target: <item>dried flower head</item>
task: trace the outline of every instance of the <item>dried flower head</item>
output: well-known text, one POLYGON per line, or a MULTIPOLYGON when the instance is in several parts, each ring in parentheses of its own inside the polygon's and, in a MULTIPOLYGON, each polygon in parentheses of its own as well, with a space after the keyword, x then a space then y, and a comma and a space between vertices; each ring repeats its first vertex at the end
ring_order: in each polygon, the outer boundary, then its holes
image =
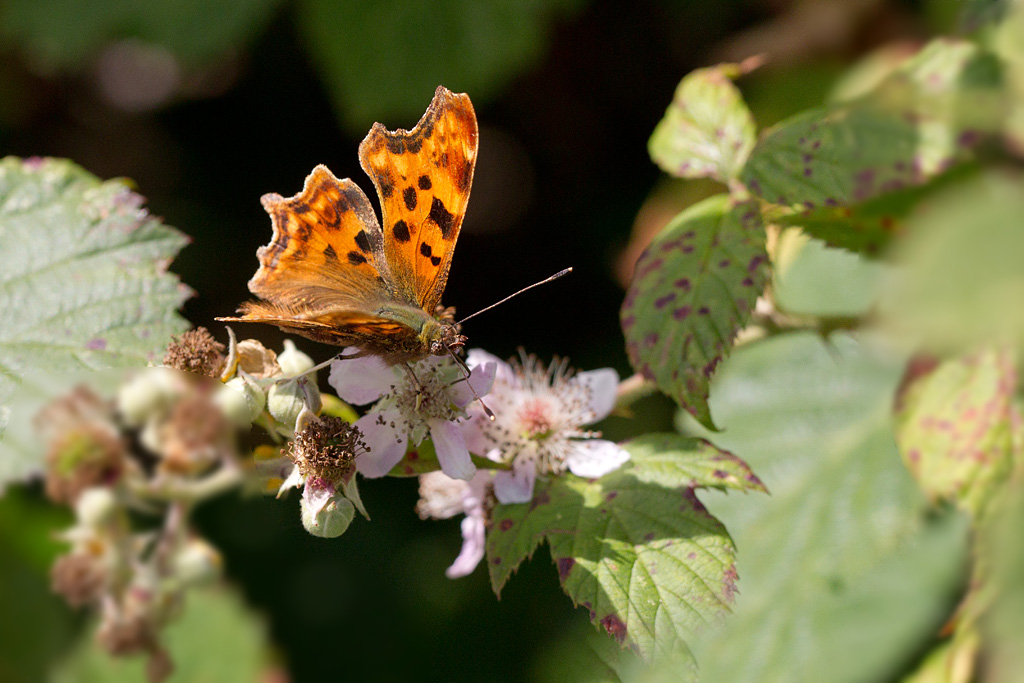
POLYGON ((51 585, 53 592, 61 596, 74 608, 98 601, 107 588, 109 576, 108 566, 100 555, 83 550, 79 552, 73 552, 59 557, 51 569, 51 585))
POLYGON ((166 420, 161 424, 159 443, 162 457, 161 470, 181 474, 198 474, 217 462, 230 458, 234 452, 233 447, 234 429, 221 411, 212 401, 209 395, 197 392, 184 396, 175 404, 166 420))
POLYGON ((278 362, 276 353, 262 345, 259 341, 251 339, 239 341, 236 347, 238 358, 238 368, 256 379, 264 379, 277 376, 282 374, 282 370, 278 362))
POLYGON ((354 473, 356 457, 367 450, 360 430, 352 424, 336 417, 326 416, 311 421, 295 435, 295 439, 290 443, 287 455, 295 464, 304 479, 318 479, 332 484, 349 481, 354 473))
POLYGON ((48 443, 46 462, 46 491, 49 498, 57 503, 72 504, 82 491, 92 487, 112 485, 119 479, 125 467, 127 448, 112 418, 112 405, 84 386, 78 386, 70 394, 55 401, 40 411, 33 422, 48 443))
POLYGON ((223 353, 225 349, 224 345, 216 341, 210 332, 203 326, 183 333, 180 338, 172 336, 172 342, 168 347, 163 361, 164 365, 180 370, 211 377, 218 377, 225 360, 223 353))

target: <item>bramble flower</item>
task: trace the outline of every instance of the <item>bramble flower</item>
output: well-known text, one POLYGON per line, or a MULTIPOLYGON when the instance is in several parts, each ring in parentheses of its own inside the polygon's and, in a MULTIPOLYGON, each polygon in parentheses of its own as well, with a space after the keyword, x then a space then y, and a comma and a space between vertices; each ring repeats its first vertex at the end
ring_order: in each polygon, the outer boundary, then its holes
POLYGON ((454 562, 446 571, 446 576, 453 579, 468 575, 475 569, 485 554, 485 539, 487 504, 493 479, 493 472, 479 469, 469 481, 452 479, 442 472, 434 471, 419 477, 420 500, 415 508, 420 518, 446 519, 459 514, 465 514, 460 526, 463 539, 462 549, 454 562))
POLYGON ((531 500, 536 475, 563 473, 566 469, 579 477, 596 478, 616 469, 629 459, 629 453, 614 443, 600 438, 600 433, 580 429, 585 425, 599 421, 610 413, 615 401, 618 379, 617 373, 610 368, 574 373, 564 361, 555 361, 545 369, 534 356, 523 356, 521 361, 508 364, 481 350, 475 349, 469 352, 468 364, 472 367, 494 363, 497 367, 494 385, 488 399, 488 404, 497 418, 490 421, 481 410, 471 409, 471 419, 463 431, 469 450, 494 461, 510 464, 513 469, 498 472, 494 478, 494 494, 500 503, 519 503, 531 500))
POLYGON ((458 421, 467 417, 465 407, 474 399, 473 388, 480 397, 488 393, 493 382, 495 366, 486 362, 478 364, 467 381, 451 359, 432 357, 406 365, 389 366, 375 356, 335 360, 331 367, 329 382, 343 400, 360 406, 378 400, 373 409, 354 423, 364 436, 368 452, 356 461, 359 472, 368 477, 383 477, 402 459, 409 446, 416 446, 430 434, 442 469, 451 478, 468 480, 475 471, 458 421))

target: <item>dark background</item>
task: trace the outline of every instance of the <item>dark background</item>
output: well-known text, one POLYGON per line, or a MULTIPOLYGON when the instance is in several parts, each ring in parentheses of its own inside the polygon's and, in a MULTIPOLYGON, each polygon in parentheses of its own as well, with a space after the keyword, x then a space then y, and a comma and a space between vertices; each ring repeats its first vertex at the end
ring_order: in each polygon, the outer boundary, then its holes
MULTIPOLYGON (((578 368, 613 366, 625 377, 629 372, 616 316, 637 243, 627 252, 633 233, 649 234, 688 202, 715 189, 711 184, 667 182, 647 156, 646 142, 683 74, 700 66, 766 52, 770 65, 741 84, 762 127, 823 100, 832 81, 850 62, 878 45, 926 37, 947 12, 945 3, 636 0, 521 3, 535 15, 527 57, 503 63, 502 25, 484 11, 474 27, 470 13, 439 17, 424 25, 406 2, 354 3, 345 12, 380 12, 394 20, 407 10, 406 33, 379 30, 364 34, 339 21, 336 39, 353 50, 352 60, 331 68, 310 37, 334 30, 327 10, 311 30, 310 3, 271 2, 249 32, 213 56, 189 54, 187 36, 167 42, 178 85, 140 104, 131 87, 157 83, 167 61, 152 63, 152 32, 142 20, 117 23, 69 56, 55 58, 39 46, 59 50, 77 35, 58 2, 52 2, 53 36, 24 30, 27 3, 19 0, 0 12, 0 148, 4 155, 69 157, 100 177, 128 176, 136 182, 151 211, 194 239, 171 267, 196 293, 183 310, 189 320, 227 338, 214 316, 233 314, 257 265, 254 251, 270 240, 270 222, 258 200, 266 192, 294 195, 316 163, 355 180, 378 203, 356 157, 358 144, 374 119, 391 129, 415 125, 439 83, 472 97, 482 131, 476 179, 444 300, 464 316, 568 265, 575 274, 467 323, 469 342, 506 358, 522 347, 543 357, 568 356, 578 368), (482 63, 493 39, 494 74, 459 63, 458 44, 482 36, 467 61, 482 63)), ((412 511, 418 494, 412 480, 373 480, 360 487, 373 522, 357 519, 344 537, 326 542, 302 530, 296 502, 226 497, 206 505, 197 516, 200 529, 225 554, 226 574, 267 619, 282 667, 297 681, 342 677, 353 680, 524 680, 587 625, 587 615, 562 594, 545 548, 511 580, 499 602, 494 599, 482 568, 468 578, 450 582, 442 573, 460 549, 458 521, 420 522, 412 511)), ((602 427, 614 439, 670 423, 672 407, 652 399, 640 408, 641 421, 611 420, 602 427)), ((283 335, 270 327, 235 329, 279 349, 283 335)), ((332 349, 299 339, 299 346, 320 362, 332 349)), ((36 496, 21 497, 21 509, 50 514, 36 496)), ((458 1, 438 4, 458 14, 458 1)))

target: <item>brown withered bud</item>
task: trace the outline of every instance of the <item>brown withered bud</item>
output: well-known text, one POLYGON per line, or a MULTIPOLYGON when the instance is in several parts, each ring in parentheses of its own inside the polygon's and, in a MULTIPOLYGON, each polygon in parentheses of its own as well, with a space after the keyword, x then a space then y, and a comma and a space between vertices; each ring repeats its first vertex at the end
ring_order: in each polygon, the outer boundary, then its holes
POLYGON ((59 557, 51 569, 51 585, 53 592, 61 596, 73 607, 79 607, 99 600, 106 588, 108 580, 108 572, 100 557, 84 552, 74 552, 59 557))
POLYGON ((316 477, 333 484, 350 481, 355 471, 355 459, 361 453, 367 450, 359 429, 340 418, 327 416, 311 420, 307 426, 295 435, 286 454, 296 465, 304 478, 316 477))
POLYGON ((163 361, 164 365, 180 370, 210 377, 218 377, 225 361, 223 353, 225 349, 224 345, 216 341, 210 332, 203 326, 183 333, 180 338, 172 336, 172 342, 168 347, 163 361))
POLYGON ((178 474, 198 474, 218 462, 231 457, 234 453, 233 444, 234 430, 220 409, 214 405, 206 393, 196 393, 184 397, 175 404, 165 422, 161 425, 159 445, 162 457, 161 470, 178 474))
POLYGON ((119 479, 125 468, 127 447, 112 419, 112 405, 84 386, 78 386, 68 395, 56 400, 41 410, 34 419, 34 425, 48 443, 46 460, 45 485, 47 496, 56 503, 73 505, 81 492, 91 487, 112 485, 119 479))
POLYGON ((153 651, 158 647, 156 629, 146 613, 137 610, 111 611, 105 612, 96 636, 97 642, 106 652, 115 657, 124 656, 153 651))
POLYGON ((238 363, 238 368, 257 379, 263 379, 277 376, 283 374, 277 359, 276 352, 266 348, 257 340, 247 339, 237 343, 238 363))

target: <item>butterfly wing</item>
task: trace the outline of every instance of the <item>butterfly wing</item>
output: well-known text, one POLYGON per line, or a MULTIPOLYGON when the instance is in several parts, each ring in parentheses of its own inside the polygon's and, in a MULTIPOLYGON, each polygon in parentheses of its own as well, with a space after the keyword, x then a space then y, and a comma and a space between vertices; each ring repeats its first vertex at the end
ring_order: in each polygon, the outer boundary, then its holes
POLYGON ((388 131, 377 122, 359 147, 360 164, 373 181, 381 201, 384 230, 383 254, 390 272, 390 279, 401 301, 417 307, 432 315, 444 291, 453 253, 468 203, 478 145, 478 129, 474 111, 468 95, 453 93, 440 85, 425 114, 412 130, 388 131))
POLYGON ((219 320, 270 323, 320 341, 340 345, 356 345, 371 348, 405 345, 416 338, 416 331, 395 320, 378 316, 374 312, 394 301, 381 230, 367 197, 351 180, 338 180, 324 165, 318 165, 306 179, 302 192, 288 199, 276 194, 265 194, 260 200, 272 219, 273 239, 257 251, 260 267, 249 283, 250 292, 264 300, 241 304, 241 317, 219 320))

